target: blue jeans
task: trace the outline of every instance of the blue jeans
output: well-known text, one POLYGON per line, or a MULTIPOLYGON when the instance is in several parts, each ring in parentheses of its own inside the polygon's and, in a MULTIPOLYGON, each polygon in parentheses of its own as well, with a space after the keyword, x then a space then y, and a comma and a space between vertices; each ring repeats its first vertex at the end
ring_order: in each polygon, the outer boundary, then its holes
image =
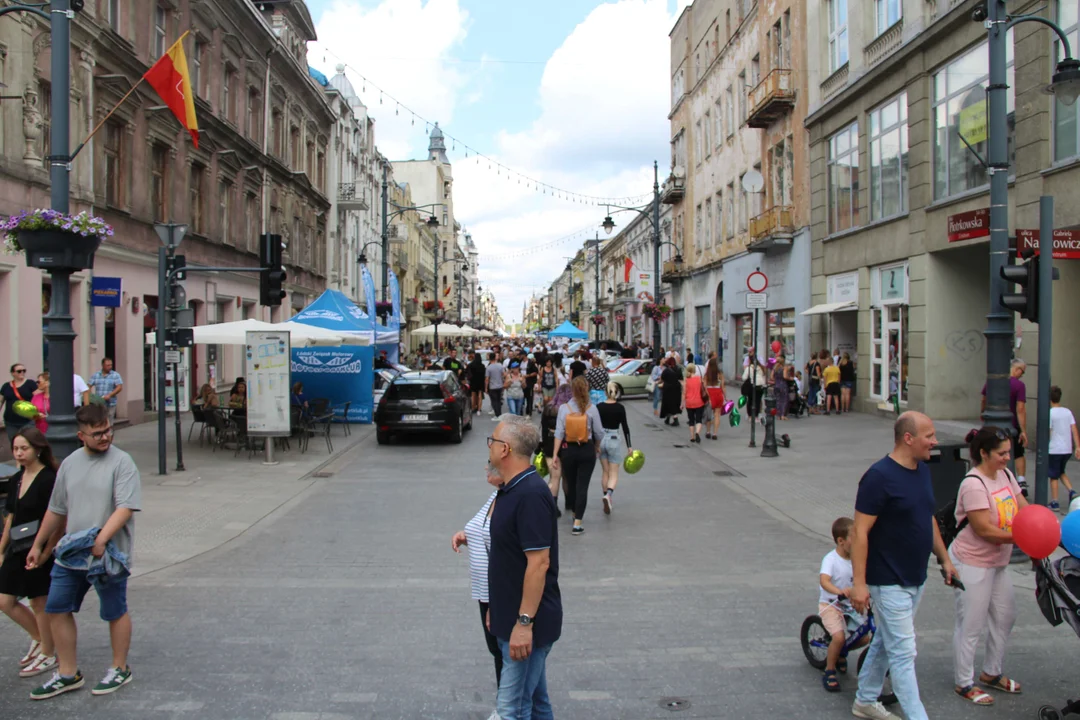
POLYGON ((524 398, 506 398, 507 407, 509 412, 514 415, 522 415, 523 413, 524 402, 525 402, 524 398))
POLYGON ((661 396, 662 388, 658 387, 654 387, 652 398, 652 402, 654 411, 658 410, 661 400, 661 396))
POLYGON ((516 661, 511 659, 508 641, 499 639, 498 644, 503 656, 503 666, 500 684, 498 689, 496 709, 501 720, 553 720, 553 711, 549 700, 546 682, 546 659, 553 645, 533 647, 532 652, 526 660, 516 661))
POLYGON ((877 628, 858 679, 857 703, 868 704, 876 702, 881 692, 886 673, 890 671, 893 689, 908 720, 927 720, 928 716, 920 698, 915 669, 916 645, 914 619, 925 586, 872 586, 870 591, 877 628))

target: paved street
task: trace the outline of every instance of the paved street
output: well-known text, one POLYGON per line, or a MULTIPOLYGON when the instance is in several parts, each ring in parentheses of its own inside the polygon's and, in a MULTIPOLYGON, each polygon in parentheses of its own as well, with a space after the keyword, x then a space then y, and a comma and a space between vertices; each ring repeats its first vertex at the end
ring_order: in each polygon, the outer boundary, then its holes
MULTIPOLYGON (((336 457, 313 441, 311 453, 268 470, 256 459, 209 457, 199 471, 159 478, 142 453, 146 510, 138 519, 136 546, 140 573, 129 590, 136 630, 131 659, 135 681, 111 697, 95 698, 85 690, 35 705, 26 698, 33 681, 17 679, 15 662, 26 648, 13 623, 0 621, 0 718, 198 718, 295 720, 425 718, 485 720, 493 707, 494 675, 468 589, 467 558, 451 553, 448 540, 486 498, 484 438, 495 425, 486 414, 461 446, 419 439, 379 448, 367 428, 354 428, 352 449, 336 430, 336 457)), ((584 537, 571 538, 566 518, 560 539, 566 626, 549 662, 549 680, 557 717, 586 719, 848 717, 855 680, 843 677, 844 693, 828 696, 802 655, 797 638, 802 619, 816 609, 817 565, 829 548, 828 525, 839 514, 849 514, 860 470, 888 450, 890 421, 865 414, 784 422, 795 445, 770 461, 745 448, 749 427, 723 428, 721 440, 686 447, 686 428, 664 429, 642 400, 628 401, 634 445, 648 456, 644 472, 621 478, 614 515, 605 518, 594 487, 584 537), (689 702, 677 713, 661 707, 671 697, 689 702)), ((920 682, 931 718, 1033 718, 1038 706, 1077 694, 1074 668, 1080 647, 1071 631, 1046 625, 1027 590, 1018 590, 1020 616, 1006 668, 1027 686, 1023 696, 1000 698, 994 709, 967 706, 951 693, 952 592, 934 582, 918 617, 920 682)), ((91 592, 81 617, 80 667, 95 682, 109 661, 108 636, 91 592)), ((145 426, 123 431, 117 445, 137 444, 145 426)))

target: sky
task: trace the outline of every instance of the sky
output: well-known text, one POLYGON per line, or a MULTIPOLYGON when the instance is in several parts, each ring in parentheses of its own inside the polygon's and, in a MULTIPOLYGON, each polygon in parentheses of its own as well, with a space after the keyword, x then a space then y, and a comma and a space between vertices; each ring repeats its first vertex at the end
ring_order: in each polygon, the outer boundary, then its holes
POLYGON ((640 204, 651 200, 653 159, 658 160, 662 177, 669 163, 670 31, 686 0, 307 0, 319 40, 309 46, 309 63, 330 77, 339 62, 376 121, 376 145, 391 160, 426 158, 428 122, 440 122, 453 168, 455 217, 471 235, 480 253, 480 285, 493 292, 505 322, 520 322, 524 300, 544 291, 586 239, 594 238, 607 210, 582 196, 625 199, 617 204, 640 204))

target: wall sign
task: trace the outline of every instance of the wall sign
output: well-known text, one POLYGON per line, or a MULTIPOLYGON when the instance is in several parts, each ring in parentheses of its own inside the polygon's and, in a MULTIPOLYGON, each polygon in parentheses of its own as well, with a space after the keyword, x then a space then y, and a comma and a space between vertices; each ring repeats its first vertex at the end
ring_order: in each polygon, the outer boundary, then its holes
POLYGON ((859 292, 859 280, 858 271, 834 275, 827 277, 827 295, 826 302, 830 304, 852 302, 857 304, 859 292))
POLYGON ((950 243, 969 240, 982 237, 988 237, 990 233, 990 220, 988 207, 967 212, 952 215, 947 217, 947 238, 950 243))
POLYGON ((879 279, 878 286, 878 296, 881 305, 907 304, 907 264, 900 264, 877 269, 879 279))
POLYGON ((120 307, 122 294, 122 279, 118 277, 109 277, 93 276, 91 285, 92 305, 102 307, 120 307))
MULTIPOLYGON (((1053 234, 1053 259, 1080 259, 1080 230, 1054 229, 1053 234)), ((1033 250, 1038 254, 1040 247, 1040 233, 1039 229, 1031 230, 1018 229, 1017 234, 1018 251, 1033 250)))

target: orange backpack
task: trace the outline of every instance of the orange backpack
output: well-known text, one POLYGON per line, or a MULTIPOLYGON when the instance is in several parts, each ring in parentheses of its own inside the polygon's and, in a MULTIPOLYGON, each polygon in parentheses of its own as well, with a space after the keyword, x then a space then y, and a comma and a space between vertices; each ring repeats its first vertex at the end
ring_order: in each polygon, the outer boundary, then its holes
POLYGON ((581 444, 587 442, 589 438, 588 423, 588 419, 586 414, 582 412, 576 413, 571 412, 566 417, 564 423, 564 437, 566 442, 570 443, 581 444))

